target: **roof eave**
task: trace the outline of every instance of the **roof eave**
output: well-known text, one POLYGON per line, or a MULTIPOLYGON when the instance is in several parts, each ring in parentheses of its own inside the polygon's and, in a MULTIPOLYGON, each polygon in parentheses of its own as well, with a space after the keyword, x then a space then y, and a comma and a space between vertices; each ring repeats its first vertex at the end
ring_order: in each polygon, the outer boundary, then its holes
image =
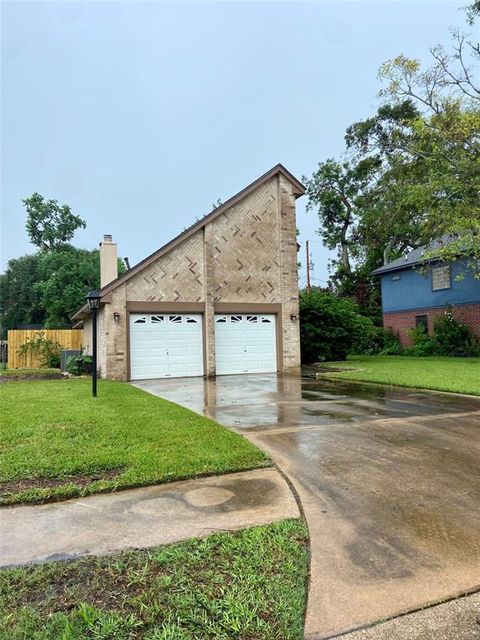
POLYGON ((374 275, 382 275, 386 273, 403 270, 406 269, 423 264, 428 263, 430 260, 419 260, 412 262, 401 265, 391 267, 385 266, 387 267, 381 267, 371 272, 373 276, 374 275))

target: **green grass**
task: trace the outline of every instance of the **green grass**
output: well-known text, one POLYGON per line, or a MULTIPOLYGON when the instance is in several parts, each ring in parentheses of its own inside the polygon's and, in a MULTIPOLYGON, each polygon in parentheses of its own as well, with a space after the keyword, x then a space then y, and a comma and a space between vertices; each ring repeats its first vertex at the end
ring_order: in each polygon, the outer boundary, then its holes
POLYGON ((0 385, 2 412, 2 428, 0 432, 0 504, 60 499, 129 487, 140 486, 204 475, 243 470, 269 465, 266 455, 243 438, 213 421, 165 400, 153 396, 126 383, 99 380, 98 398, 91 398, 91 384, 89 380, 68 379, 60 381, 8 382, 0 385))
POLYGON ((306 526, 300 520, 286 520, 279 523, 233 533, 224 533, 145 551, 128 552, 108 557, 93 557, 70 562, 59 562, 0 571, 0 640, 77 640, 81 639, 112 640, 230 640, 300 640, 303 636, 303 625, 307 588, 308 555, 306 526))
POLYGON ((334 378, 354 380, 393 385, 476 395, 480 395, 480 358, 421 357, 393 356, 349 356, 347 362, 327 363, 329 365, 356 369, 342 373, 332 373, 327 375, 334 378))

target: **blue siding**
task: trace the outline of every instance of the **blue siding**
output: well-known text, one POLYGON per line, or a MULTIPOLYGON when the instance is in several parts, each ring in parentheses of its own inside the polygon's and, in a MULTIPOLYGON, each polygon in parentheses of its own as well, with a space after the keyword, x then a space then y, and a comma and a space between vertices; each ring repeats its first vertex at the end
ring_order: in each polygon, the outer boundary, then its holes
POLYGON ((431 269, 424 274, 413 268, 409 268, 390 272, 381 276, 382 303, 382 312, 388 312, 445 306, 457 304, 480 303, 480 280, 474 279, 472 274, 464 269, 461 264, 457 263, 452 266, 452 288, 432 292, 431 269), (456 282, 455 277, 462 272, 466 273, 464 279, 456 282), (400 280, 392 280, 392 277, 400 276, 400 280))

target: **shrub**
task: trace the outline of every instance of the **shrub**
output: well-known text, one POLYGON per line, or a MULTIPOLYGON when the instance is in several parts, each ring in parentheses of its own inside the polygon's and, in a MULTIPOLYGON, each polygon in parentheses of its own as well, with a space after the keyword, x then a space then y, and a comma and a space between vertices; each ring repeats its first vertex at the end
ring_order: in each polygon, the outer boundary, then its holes
POLYGON ((402 355, 404 351, 404 348, 400 341, 399 335, 390 328, 382 328, 382 334, 383 344, 382 348, 379 353, 379 355, 402 355))
POLYGON ((66 365, 67 372, 74 375, 92 374, 92 357, 87 355, 82 355, 80 356, 73 356, 68 359, 66 365))
POLYGON ((370 318, 365 318, 361 316, 363 324, 363 331, 360 331, 349 353, 360 355, 400 355, 403 351, 403 347, 400 342, 398 334, 396 334, 389 328, 378 327, 372 324, 367 324, 364 320, 370 321, 370 318))
POLYGON ((329 292, 316 289, 309 293, 304 291, 300 295, 300 332, 302 361, 306 363, 329 360, 344 360, 355 344, 368 344, 375 328, 371 320, 359 314, 357 304, 349 298, 340 298, 329 292))
POLYGON ((442 356, 461 357, 476 356, 480 355, 480 344, 468 327, 460 323, 455 319, 451 310, 449 309, 443 315, 436 318, 434 322, 433 334, 429 335, 423 326, 410 330, 409 334, 413 341, 413 345, 404 349, 405 355, 420 356, 428 356, 437 355, 442 356))
POLYGON ((480 355, 480 344, 468 327, 458 322, 454 317, 450 308, 443 315, 436 318, 434 322, 434 337, 437 344, 437 352, 441 355, 457 356, 464 357, 480 355))
POLYGON ((369 317, 358 315, 356 322, 356 326, 354 334, 354 339, 352 345, 349 350, 349 353, 356 354, 363 354, 368 355, 378 353, 380 346, 381 337, 379 327, 374 326, 373 322, 369 317))
POLYGON ((41 368, 60 368, 60 359, 63 348, 61 344, 46 338, 43 331, 36 332, 32 338, 27 338, 26 342, 19 347, 18 352, 19 355, 24 355, 31 353, 37 357, 41 368))
POLYGON ((405 348, 403 352, 404 355, 417 356, 419 357, 424 356, 438 355, 438 346, 434 336, 430 336, 423 326, 419 326, 410 330, 408 333, 414 344, 405 348))

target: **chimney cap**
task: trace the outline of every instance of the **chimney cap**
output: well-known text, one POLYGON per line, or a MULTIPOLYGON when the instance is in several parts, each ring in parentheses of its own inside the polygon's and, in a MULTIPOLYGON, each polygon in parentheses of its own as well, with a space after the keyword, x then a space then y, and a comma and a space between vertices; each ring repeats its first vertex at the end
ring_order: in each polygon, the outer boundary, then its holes
POLYGON ((103 241, 106 242, 112 242, 112 235, 110 234, 104 234, 103 237, 103 241))

